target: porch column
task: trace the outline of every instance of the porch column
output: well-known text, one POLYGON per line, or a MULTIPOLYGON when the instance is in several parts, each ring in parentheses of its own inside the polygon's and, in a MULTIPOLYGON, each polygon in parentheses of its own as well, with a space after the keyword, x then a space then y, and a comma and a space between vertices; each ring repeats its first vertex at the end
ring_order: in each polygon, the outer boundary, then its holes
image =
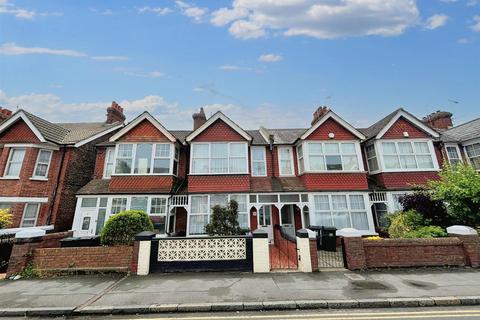
POLYGON ((270 272, 270 256, 268 238, 268 233, 262 229, 258 229, 252 232, 253 240, 252 238, 253 246, 253 273, 265 273, 270 272))
POLYGON ((313 272, 312 262, 312 258, 310 244, 310 238, 316 238, 315 232, 307 229, 299 229, 296 234, 296 238, 298 254, 298 270, 301 272, 313 272))
MULTIPOLYGON (((151 246, 151 242, 153 237, 155 237, 155 233, 149 231, 145 231, 136 235, 135 240, 134 251, 134 261, 136 257, 136 275, 148 275, 149 273, 150 262, 151 246)), ((133 263, 135 266, 135 261, 133 263)))

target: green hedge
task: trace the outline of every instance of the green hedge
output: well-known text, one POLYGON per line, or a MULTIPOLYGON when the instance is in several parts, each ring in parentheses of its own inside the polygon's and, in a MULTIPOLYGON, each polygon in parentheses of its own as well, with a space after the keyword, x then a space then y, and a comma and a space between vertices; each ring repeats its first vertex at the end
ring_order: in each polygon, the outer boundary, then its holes
POLYGON ((135 237, 135 235, 143 231, 153 231, 154 229, 153 225, 148 215, 142 211, 129 210, 131 211, 125 211, 111 216, 106 223, 101 233, 101 243, 107 245, 120 245, 131 244, 135 237))

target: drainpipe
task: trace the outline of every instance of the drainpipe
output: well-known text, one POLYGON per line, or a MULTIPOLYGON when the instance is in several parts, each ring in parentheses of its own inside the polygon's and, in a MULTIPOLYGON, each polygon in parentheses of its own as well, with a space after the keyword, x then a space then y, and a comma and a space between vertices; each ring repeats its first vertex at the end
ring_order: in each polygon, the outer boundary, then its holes
POLYGON ((63 169, 65 156, 66 152, 66 146, 61 146, 62 150, 63 150, 60 164, 59 169, 57 173, 56 182, 54 186, 54 188, 52 192, 50 204, 48 214, 47 221, 47 225, 50 225, 52 217, 53 208, 56 201, 56 196, 58 192, 58 188, 59 186, 61 173, 63 169))

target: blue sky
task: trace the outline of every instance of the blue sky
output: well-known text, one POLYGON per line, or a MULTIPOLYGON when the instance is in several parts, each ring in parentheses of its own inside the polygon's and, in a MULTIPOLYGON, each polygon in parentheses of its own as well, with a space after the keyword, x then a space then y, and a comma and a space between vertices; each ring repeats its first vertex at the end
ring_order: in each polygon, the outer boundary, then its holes
POLYGON ((191 128, 191 112, 205 105, 208 114, 220 109, 245 128, 270 127, 307 127, 317 105, 328 105, 342 117, 359 127, 368 126, 401 105, 419 117, 439 109, 454 112, 454 122, 460 123, 480 116, 480 1, 472 0, 316 0, 269 0, 203 1, 113 1, 0 0, 0 105, 14 109, 19 106, 53 121, 84 121, 103 120, 106 108, 113 99, 125 107, 130 119, 144 110, 149 110, 169 128, 191 128))

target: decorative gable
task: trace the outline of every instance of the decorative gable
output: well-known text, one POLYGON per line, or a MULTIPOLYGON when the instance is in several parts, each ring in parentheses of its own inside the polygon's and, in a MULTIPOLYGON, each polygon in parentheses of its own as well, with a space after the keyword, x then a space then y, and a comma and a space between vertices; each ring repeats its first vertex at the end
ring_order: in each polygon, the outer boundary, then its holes
POLYGON ((236 131, 222 120, 218 119, 192 140, 198 142, 205 142, 226 141, 243 141, 247 140, 243 137, 236 131))
POLYGON ((138 124, 118 139, 118 141, 125 142, 141 142, 145 141, 152 142, 171 142, 168 138, 148 120, 144 119, 138 124))
POLYGON ((382 137, 384 139, 393 139, 414 138, 431 138, 428 134, 406 119, 404 117, 400 117, 394 122, 382 137), (407 136, 404 135, 404 132, 406 132, 407 136))
POLYGON ((21 119, 14 124, 7 128, 4 132, 0 133, 0 143, 37 143, 41 142, 35 134, 30 128, 27 123, 21 119))
POLYGON ((317 128, 304 139, 309 140, 330 140, 329 134, 334 133, 334 140, 356 140, 359 138, 335 120, 333 118, 329 118, 321 125, 317 128))

